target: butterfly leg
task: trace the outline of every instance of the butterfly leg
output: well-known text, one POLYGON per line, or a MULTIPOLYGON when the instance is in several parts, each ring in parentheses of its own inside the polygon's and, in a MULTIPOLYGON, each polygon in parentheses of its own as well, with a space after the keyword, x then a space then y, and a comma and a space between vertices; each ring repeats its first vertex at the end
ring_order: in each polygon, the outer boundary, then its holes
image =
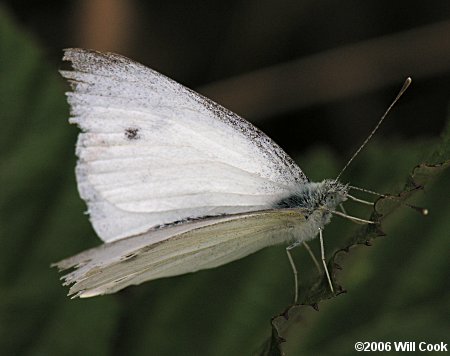
POLYGON ((334 289, 332 284, 329 272, 327 266, 325 256, 324 246, 322 233, 322 229, 320 227, 319 229, 319 235, 321 250, 321 257, 322 261, 325 271, 330 288, 332 293, 334 293, 334 289))
POLYGON ((320 265, 313 252, 309 246, 306 242, 301 243, 303 244, 305 248, 308 252, 314 263, 318 271, 319 275, 322 273, 320 265))
POLYGON ((293 244, 286 247, 286 251, 291 267, 293 271, 294 279, 294 286, 295 290, 294 297, 294 304, 297 304, 298 298, 298 273, 293 259, 291 255, 290 250, 291 250, 301 244, 300 243, 299 241, 295 241, 293 244))

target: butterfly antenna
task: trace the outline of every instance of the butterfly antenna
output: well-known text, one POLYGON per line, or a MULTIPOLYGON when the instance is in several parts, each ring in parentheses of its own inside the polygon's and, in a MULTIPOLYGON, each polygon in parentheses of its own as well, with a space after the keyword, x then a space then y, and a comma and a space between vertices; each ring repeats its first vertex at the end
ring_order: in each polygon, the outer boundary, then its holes
MULTIPOLYGON (((429 214, 429 210, 426 208, 424 208, 412 205, 400 200, 394 196, 387 195, 375 192, 375 191, 370 190, 353 186, 349 185, 348 187, 351 189, 356 190, 370 194, 378 196, 382 198, 389 199, 397 202, 400 204, 410 208, 420 213, 421 215, 426 216, 429 214)), ((353 197, 351 197, 352 200, 362 202, 360 199, 356 199, 353 197)))
POLYGON ((343 173, 355 158, 366 145, 378 129, 391 110, 410 85, 412 81, 412 80, 409 76, 405 81, 401 89, 396 97, 376 125, 369 135, 362 144, 353 155, 338 175, 336 179, 337 180, 340 178, 343 173))

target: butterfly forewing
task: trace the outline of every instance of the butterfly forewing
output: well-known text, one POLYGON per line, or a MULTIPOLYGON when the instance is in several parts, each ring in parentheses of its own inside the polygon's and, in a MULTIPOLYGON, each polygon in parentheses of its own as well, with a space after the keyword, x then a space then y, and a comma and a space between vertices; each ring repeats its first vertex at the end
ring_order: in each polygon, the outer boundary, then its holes
POLYGON ((272 208, 276 202, 290 195, 297 185, 308 180, 301 170, 283 150, 262 132, 234 113, 151 69, 118 55, 78 49, 67 49, 63 58, 71 62, 74 71, 62 71, 62 75, 71 81, 73 92, 68 93, 68 100, 71 106, 71 122, 78 124, 82 131, 77 142, 77 180, 80 193, 87 203, 91 221, 98 235, 105 241, 111 241, 146 232, 153 227, 182 220, 206 216, 247 212, 272 208))

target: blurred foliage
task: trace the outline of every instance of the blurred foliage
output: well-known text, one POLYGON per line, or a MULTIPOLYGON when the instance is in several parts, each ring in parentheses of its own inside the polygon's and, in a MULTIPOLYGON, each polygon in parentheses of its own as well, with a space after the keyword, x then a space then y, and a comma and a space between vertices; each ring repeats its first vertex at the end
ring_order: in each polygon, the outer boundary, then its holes
MULTIPOLYGON (((66 291, 59 283, 57 271, 49 269, 50 263, 100 243, 83 213, 85 206, 78 196, 73 171, 75 160, 73 152, 77 129, 67 124, 68 110, 63 93, 64 84, 54 68, 46 63, 46 57, 25 34, 21 33, 4 13, 0 12, 0 108, 2 120, 0 160, 0 354, 5 355, 247 355, 256 351, 270 335, 270 319, 292 301, 292 275, 283 246, 268 249, 226 266, 179 277, 160 280, 129 288, 118 294, 85 300, 71 300, 65 296, 66 291)), ((412 198, 412 203, 430 208, 430 216, 422 218, 408 208, 398 209, 383 222, 383 228, 389 237, 375 240, 374 247, 353 249, 338 261, 343 268, 336 276, 348 292, 321 303, 319 313, 304 305, 289 311, 288 327, 283 327, 283 319, 274 321, 287 341, 281 345, 286 354, 351 354, 355 341, 407 341, 448 342, 448 249, 450 178, 448 169, 438 179, 412 198)), ((383 142, 381 138, 371 143, 346 174, 353 184, 385 192, 397 193, 403 190, 405 178, 419 162, 439 163, 448 158, 448 133, 438 151, 439 139, 413 142, 383 142)), ((298 159, 303 170, 314 180, 335 176, 341 165, 328 148, 318 147, 298 159)), ((352 223, 335 218, 325 231, 326 247, 329 257, 358 230, 352 223)), ((300 268, 301 296, 307 299, 309 286, 316 284, 317 274, 306 252, 301 248, 293 253, 300 268)), ((371 210, 349 203, 348 210, 352 215, 368 218, 371 210)))

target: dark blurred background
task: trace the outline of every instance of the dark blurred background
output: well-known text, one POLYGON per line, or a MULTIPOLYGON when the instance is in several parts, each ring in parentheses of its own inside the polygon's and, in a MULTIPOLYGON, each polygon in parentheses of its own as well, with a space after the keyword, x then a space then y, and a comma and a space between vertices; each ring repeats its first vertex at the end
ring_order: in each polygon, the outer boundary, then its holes
POLYGON ((450 81, 450 3, 446 1, 340 1, 196 1, 165 1, 86 0, 82 1, 4 1, 20 24, 35 35, 56 67, 60 65, 61 49, 74 46, 121 53, 163 73, 189 87, 196 89, 258 125, 293 155, 311 145, 324 143, 347 155, 367 135, 407 76, 414 79, 413 87, 384 126, 382 135, 400 137, 432 136, 441 132, 446 115, 450 81))
MULTIPOLYGON (((447 123, 450 92, 450 1, 436 1, 319 1, 254 0, 246 1, 127 1, 123 0, 35 1, 3 1, 0 7, 0 192, 0 355, 251 355, 270 335, 270 318, 288 305, 292 297, 292 276, 283 247, 271 248, 221 268, 132 287, 115 295, 87 300, 69 300, 56 272, 48 264, 100 243, 83 212, 85 208, 76 191, 74 147, 78 130, 67 124, 68 110, 63 93, 68 88, 58 75, 63 47, 80 47, 117 52, 146 65, 211 98, 254 123, 282 146, 314 181, 335 176, 387 108, 408 75, 414 82, 372 141, 343 178, 357 185, 385 192, 398 192, 409 172, 429 155, 447 123)), ((430 207, 430 217, 424 220, 404 209, 390 217, 384 226, 389 238, 377 240, 372 248, 358 248, 348 256, 339 277, 348 293, 321 304, 320 313, 304 311, 285 336, 287 355, 318 354, 349 355, 355 341, 449 341, 448 298, 449 173, 445 174, 413 203, 430 207)), ((335 221, 326 231, 327 251, 336 250, 352 231, 347 222, 335 221)), ((314 270, 305 251, 294 252, 304 281, 314 280, 314 270)), ((350 212, 362 217, 371 211, 349 206, 350 212)))

